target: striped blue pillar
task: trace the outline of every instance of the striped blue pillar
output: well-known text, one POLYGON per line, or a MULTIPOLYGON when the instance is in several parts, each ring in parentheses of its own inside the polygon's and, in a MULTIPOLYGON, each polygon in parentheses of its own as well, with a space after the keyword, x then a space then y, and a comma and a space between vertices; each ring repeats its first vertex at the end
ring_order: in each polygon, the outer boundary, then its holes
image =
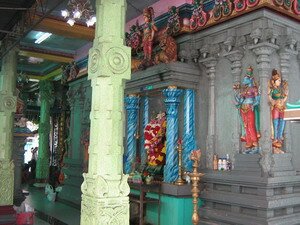
POLYGON ((196 150, 195 131, 195 115, 194 110, 195 106, 194 104, 195 98, 195 94, 194 90, 188 89, 186 89, 184 95, 184 124, 183 145, 183 164, 185 171, 192 172, 192 165, 193 163, 190 158, 190 155, 193 150, 196 150))
POLYGON ((137 130, 138 111, 139 107, 139 99, 140 98, 135 95, 129 95, 129 96, 125 98, 125 107, 127 111, 127 147, 125 157, 125 163, 124 170, 125 174, 130 174, 128 173, 134 172, 133 163, 135 163, 136 157, 136 137, 135 137, 137 130))
POLYGON ((182 94, 182 90, 180 90, 175 87, 170 87, 167 89, 163 89, 163 93, 165 97, 166 113, 167 118, 166 139, 166 164, 164 168, 164 181, 169 183, 177 181, 178 176, 178 153, 176 148, 178 139, 178 106, 180 102, 180 95, 182 94))
POLYGON ((144 146, 145 142, 144 131, 146 126, 149 122, 149 97, 147 96, 145 96, 142 98, 143 102, 143 113, 142 128, 142 132, 140 142, 140 149, 141 165, 142 169, 146 164, 147 160, 147 153, 144 146))

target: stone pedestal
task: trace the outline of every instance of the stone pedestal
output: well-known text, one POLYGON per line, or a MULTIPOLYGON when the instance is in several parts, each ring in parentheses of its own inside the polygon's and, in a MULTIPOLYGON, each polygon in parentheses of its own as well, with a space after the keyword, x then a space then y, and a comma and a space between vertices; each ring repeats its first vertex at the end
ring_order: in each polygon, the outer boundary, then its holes
POLYGON ((271 169, 267 177, 265 175, 260 165, 261 155, 236 155, 236 165, 234 170, 229 172, 223 171, 214 172, 210 171, 206 173, 203 179, 205 183, 204 191, 201 197, 204 199, 205 203, 204 207, 200 209, 202 224, 214 224, 256 225, 261 224, 276 225, 285 224, 294 225, 299 224, 300 218, 299 210, 300 200, 299 186, 300 176, 297 176, 291 162, 292 155, 287 153, 285 154, 276 154, 271 156, 271 169))
POLYGON ((82 166, 82 161, 78 160, 77 161, 69 158, 65 158, 64 162, 66 166, 63 169, 63 173, 65 174, 65 178, 61 192, 57 196, 59 201, 69 204, 76 208, 80 208, 81 198, 81 192, 80 187, 83 181, 83 177, 82 175, 83 171, 82 166))

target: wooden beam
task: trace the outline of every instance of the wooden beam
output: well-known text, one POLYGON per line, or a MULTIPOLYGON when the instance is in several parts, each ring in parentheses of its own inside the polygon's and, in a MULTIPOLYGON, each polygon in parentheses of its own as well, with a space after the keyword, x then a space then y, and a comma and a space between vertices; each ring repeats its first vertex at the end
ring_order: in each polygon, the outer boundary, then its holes
POLYGON ((25 50, 20 50, 19 53, 19 55, 27 57, 33 57, 40 58, 51 61, 58 62, 69 63, 73 61, 74 59, 73 57, 61 56, 47 53, 43 53, 31 51, 25 50))
POLYGON ((41 81, 42 80, 48 80, 53 79, 57 76, 58 76, 62 75, 63 71, 62 68, 59 68, 55 70, 42 77, 41 81))
MULTIPOLYGON (((87 27, 82 25, 74 24, 74 26, 71 26, 64 21, 54 19, 50 18, 45 18, 33 29, 39 31, 50 32, 54 34, 66 37, 72 38, 85 39, 83 40, 93 41, 95 34, 95 29, 91 27, 87 27)), ((36 21, 40 19, 40 17, 36 15, 35 19, 36 21)))

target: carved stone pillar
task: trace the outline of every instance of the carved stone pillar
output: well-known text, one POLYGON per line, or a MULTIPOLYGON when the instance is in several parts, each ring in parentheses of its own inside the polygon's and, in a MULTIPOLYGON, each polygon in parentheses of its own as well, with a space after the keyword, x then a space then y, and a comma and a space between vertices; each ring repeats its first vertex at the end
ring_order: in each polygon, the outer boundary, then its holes
POLYGON ((195 109, 194 111, 195 105, 195 94, 194 90, 188 89, 186 89, 184 95, 184 124, 183 145, 183 164, 186 172, 187 171, 192 172, 193 166, 192 168, 193 163, 191 159, 190 160, 191 151, 196 150, 195 129, 195 109))
POLYGON ((272 152, 271 129, 271 122, 270 107, 268 101, 268 82, 270 78, 271 74, 271 65, 270 67, 271 55, 272 53, 279 48, 278 46, 270 43, 261 43, 248 47, 257 55, 257 60, 258 66, 257 64, 258 73, 260 84, 261 95, 260 106, 260 127, 261 133, 260 144, 262 156, 260 163, 262 167, 264 175, 268 175, 270 171, 271 167, 272 159, 271 160, 272 152))
MULTIPOLYGON (((279 53, 280 59, 280 65, 281 69, 282 79, 287 81, 289 80, 290 66, 290 60, 293 55, 297 55, 298 53, 299 52, 289 49, 284 49, 279 53)), ((291 152, 291 130, 290 123, 286 123, 285 126, 284 135, 285 139, 284 144, 284 150, 287 152, 291 152)))
POLYGON ((83 119, 85 97, 84 93, 85 89, 83 84, 85 80, 79 79, 70 83, 69 84, 69 89, 67 93, 67 99, 70 106, 70 126, 68 136, 65 141, 65 145, 67 148, 67 154, 63 161, 65 165, 62 169, 63 173, 65 174, 64 185, 59 195, 58 196, 58 200, 65 201, 75 204, 79 206, 81 203, 81 192, 80 187, 83 181, 83 162, 84 148, 82 142, 82 136, 84 133, 83 129, 83 125, 84 117, 83 119))
POLYGON ((50 108, 53 102, 53 86, 51 82, 50 81, 42 80, 44 81, 40 81, 40 91, 41 105, 40 110, 39 133, 39 146, 37 163, 36 168, 36 178, 37 182, 44 182, 48 179, 49 173, 49 143, 50 121, 50 108))
POLYGON ((215 100, 215 77, 217 61, 215 57, 210 57, 203 60, 199 61, 201 63, 205 66, 207 70, 206 70, 209 82, 209 86, 208 113, 208 134, 206 142, 206 167, 209 169, 213 169, 213 156, 215 152, 215 137, 216 121, 215 100))
POLYGON ((141 168, 144 168, 145 164, 146 166, 147 158, 147 154, 144 146, 145 142, 144 131, 146 126, 149 122, 149 97, 147 96, 145 96, 142 98, 143 102, 143 115, 142 126, 142 130, 140 136, 140 146, 141 168))
POLYGON ((15 134, 13 140, 13 157, 15 166, 14 173, 14 205, 18 205, 19 206, 25 199, 21 189, 22 177, 22 166, 24 162, 24 152, 25 154, 24 147, 26 142, 27 136, 25 136, 21 134, 15 134))
POLYGON ((178 153, 176 149, 177 145, 178 137, 178 106, 180 102, 179 98, 182 93, 182 90, 180 90, 175 87, 170 87, 167 89, 163 89, 163 93, 166 98, 165 100, 166 108, 167 125, 166 132, 166 164, 164 168, 164 181, 169 183, 174 182, 178 179, 178 153))
POLYGON ((135 95, 131 95, 125 98, 125 99, 127 115, 127 147, 125 156, 125 166, 124 171, 126 174, 130 174, 130 173, 135 171, 134 164, 136 160, 136 137, 137 129, 138 115, 139 103, 139 99, 140 98, 135 95))
MULTIPOLYGON (((239 50, 235 50, 224 55, 231 63, 231 72, 233 80, 233 84, 238 83, 240 82, 242 71, 242 64, 243 52, 239 50)), ((241 129, 240 118, 238 113, 236 113, 236 114, 232 116, 232 126, 234 127, 232 137, 232 147, 234 151, 234 155, 240 153, 241 146, 240 137, 241 129)), ((234 158, 232 158, 232 161, 234 161, 234 158)))
POLYGON ((68 101, 70 105, 71 114, 70 123, 70 148, 68 153, 68 157, 78 161, 78 163, 81 163, 82 155, 83 155, 81 151, 80 142, 82 130, 82 123, 84 100, 85 100, 84 93, 84 89, 82 83, 77 83, 73 84, 70 84, 70 89, 72 93, 72 94, 69 93, 68 97, 68 101))
POLYGON ((130 79, 130 71, 131 51, 129 47, 124 46, 124 32, 126 5, 126 0, 112 0, 108 1, 96 0, 96 11, 97 19, 95 37, 93 45, 89 52, 88 73, 88 77, 91 81, 92 91, 92 99, 90 119, 91 120, 89 154, 89 164, 88 173, 83 173, 84 181, 81 187, 82 193, 81 216, 81 225, 129 224, 129 200, 128 195, 130 190, 127 181, 128 176, 123 174, 123 130, 124 88, 125 84, 124 79, 130 79))
POLYGON ((15 94, 16 90, 16 54, 15 50, 11 50, 2 60, 2 68, 0 74, 0 132, 1 136, 0 141, 0 200, 0 206, 13 205, 14 181, 14 163, 12 159, 12 154, 13 148, 12 144, 13 140, 13 129, 14 113, 16 110, 16 98, 15 94))

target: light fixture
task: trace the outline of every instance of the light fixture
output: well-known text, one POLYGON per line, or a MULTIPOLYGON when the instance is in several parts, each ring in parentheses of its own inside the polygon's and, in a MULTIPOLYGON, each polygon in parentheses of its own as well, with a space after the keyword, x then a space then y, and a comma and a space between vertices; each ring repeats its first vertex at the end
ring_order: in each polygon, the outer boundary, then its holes
POLYGON ((42 34, 39 38, 38 37, 35 41, 36 44, 40 44, 41 43, 52 35, 52 33, 49 33, 45 32, 47 33, 42 33, 42 34))
POLYGON ((71 26, 73 26, 75 22, 75 20, 71 18, 69 19, 68 19, 67 23, 71 26))
POLYGON ((90 0, 69 0, 68 5, 67 3, 67 8, 61 11, 61 15, 65 18, 67 19, 67 23, 71 26, 75 25, 76 20, 84 21, 88 27, 94 25, 96 21, 96 18, 95 13, 91 4, 90 0))

